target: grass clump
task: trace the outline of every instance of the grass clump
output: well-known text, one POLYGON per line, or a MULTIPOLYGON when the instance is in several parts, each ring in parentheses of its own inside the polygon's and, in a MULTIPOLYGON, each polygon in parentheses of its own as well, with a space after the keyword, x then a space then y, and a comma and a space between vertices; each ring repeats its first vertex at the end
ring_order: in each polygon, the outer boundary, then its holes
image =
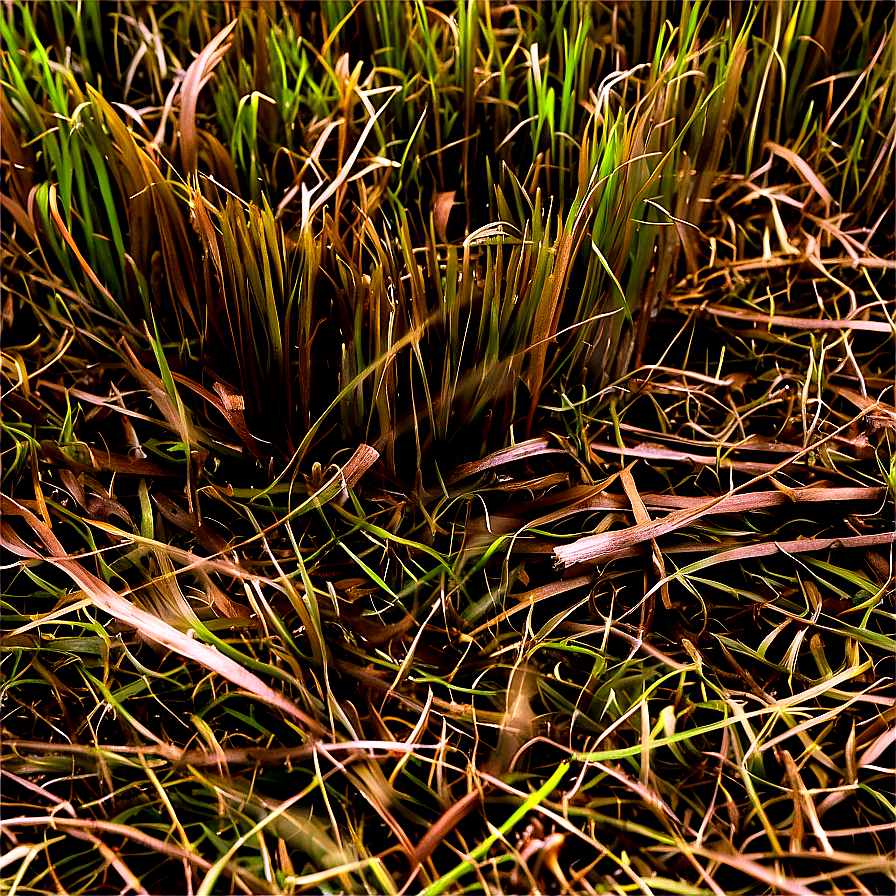
POLYGON ((893 92, 894 12, 887 4, 367 3, 352 4, 8 3, 2 12, 3 274, 3 863, 5 892, 280 893, 869 893, 892 887, 893 573, 893 92))

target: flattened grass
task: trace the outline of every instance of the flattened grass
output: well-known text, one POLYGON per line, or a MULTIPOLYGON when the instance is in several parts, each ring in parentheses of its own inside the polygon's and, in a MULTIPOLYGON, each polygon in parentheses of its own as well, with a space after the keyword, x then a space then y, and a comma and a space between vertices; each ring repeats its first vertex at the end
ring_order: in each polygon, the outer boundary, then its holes
POLYGON ((403 4, 371 2, 306 5, 19 3, 4 7, 2 27, 3 259, 3 884, 7 892, 282 893, 872 893, 893 887, 893 499, 896 494, 893 340, 893 10, 884 4, 403 4))

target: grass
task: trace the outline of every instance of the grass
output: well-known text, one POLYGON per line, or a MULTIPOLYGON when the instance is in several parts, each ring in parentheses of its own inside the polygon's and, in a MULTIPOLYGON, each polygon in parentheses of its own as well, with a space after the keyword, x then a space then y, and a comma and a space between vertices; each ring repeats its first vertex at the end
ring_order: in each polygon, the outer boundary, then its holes
POLYGON ((893 885, 893 500, 896 493, 893 322, 894 11, 886 3, 366 3, 353 4, 7 3, 2 14, 2 740, 4 893, 886 893, 893 885))

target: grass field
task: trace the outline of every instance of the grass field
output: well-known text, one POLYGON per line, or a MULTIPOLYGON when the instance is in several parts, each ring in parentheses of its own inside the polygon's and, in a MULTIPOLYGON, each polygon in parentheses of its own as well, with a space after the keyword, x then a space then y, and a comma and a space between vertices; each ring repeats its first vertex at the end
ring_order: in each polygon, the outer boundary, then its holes
POLYGON ((894 438, 894 187, 896 7, 886 2, 540 2, 59 2, 6 2, 2 9, 2 144, 2 894, 748 894, 890 894, 894 874, 894 438))

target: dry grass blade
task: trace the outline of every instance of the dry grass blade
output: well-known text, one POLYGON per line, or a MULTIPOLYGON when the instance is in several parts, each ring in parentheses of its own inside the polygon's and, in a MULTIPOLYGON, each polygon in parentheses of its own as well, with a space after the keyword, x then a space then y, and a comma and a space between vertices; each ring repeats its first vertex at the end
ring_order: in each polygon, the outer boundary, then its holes
POLYGON ((781 315, 766 315, 756 312, 703 303, 699 306, 699 310, 717 317, 765 324, 769 329, 773 326, 795 328, 809 330, 847 330, 883 333, 893 333, 893 327, 889 323, 871 320, 845 319, 834 320, 826 319, 800 318, 781 315))
POLYGON ((769 140, 764 146, 773 153, 781 157, 798 171, 824 204, 826 216, 830 214, 830 208, 833 201, 833 197, 824 185, 818 176, 805 161, 793 151, 769 140))
POLYGON ((181 88, 181 96, 179 120, 180 134, 181 160, 184 174, 194 179, 197 175, 198 149, 196 118, 198 98, 203 87, 213 75, 214 69, 224 56, 229 48, 225 43, 238 23, 238 19, 234 19, 220 31, 202 50, 186 71, 181 88))
MULTIPOLYGON (((257 441, 251 434, 245 421, 244 413, 245 409, 245 399, 239 391, 217 379, 214 384, 214 388, 220 400, 220 410, 247 449, 254 457, 259 458, 263 457, 263 452, 257 441)), ((180 377, 175 377, 180 381, 180 377)))
MULTIPOLYGON (((314 202, 310 205, 306 187, 303 193, 302 230, 307 231, 311 226, 316 213, 330 200, 349 178, 351 169, 361 152, 367 138, 376 125, 378 120, 388 107, 390 96, 375 113, 371 110, 369 119, 357 141, 355 146, 337 175, 314 202)), ((398 88, 392 93, 392 97, 398 92, 398 88)))
POLYGON ((552 453, 563 453, 563 449, 551 448, 549 440, 542 438, 534 438, 519 443, 508 448, 499 450, 479 460, 462 465, 456 468, 452 474, 451 481, 457 480, 480 473, 498 466, 527 458, 540 456, 552 453))
MULTIPOLYGON (((817 486, 808 486, 793 489, 725 495, 713 509, 714 513, 739 513, 776 506, 785 506, 792 503, 817 503, 867 501, 882 501, 886 495, 885 487, 832 488, 817 486)), ((646 493, 641 497, 649 507, 682 508, 701 506, 704 502, 696 497, 665 495, 657 495, 646 493)))
POLYGON ((449 808, 435 823, 420 840, 414 849, 413 860, 416 865, 421 865, 430 857, 433 852, 460 823, 480 806, 484 795, 478 790, 474 790, 468 793, 449 808))
MULTIPOLYGON (((626 495, 631 504, 635 520, 637 525, 649 525, 651 520, 643 499, 635 484, 631 471, 632 464, 620 471, 620 480, 626 495)), ((654 567, 661 580, 660 590, 665 607, 671 610, 671 600, 669 596, 668 587, 665 583, 666 573, 663 557, 655 539, 650 539, 654 567)), ((647 631, 651 629, 654 612, 653 604, 648 598, 645 602, 642 612, 641 628, 647 631)))
POLYGON ((104 582, 88 571, 78 562, 68 558, 61 544, 50 529, 26 508, 6 496, 2 496, 2 507, 4 515, 21 515, 51 553, 44 557, 23 545, 19 540, 4 539, 7 548, 14 553, 34 559, 41 559, 62 570, 89 596, 96 606, 116 619, 139 630, 142 636, 164 648, 197 662, 225 678, 259 699, 281 710, 299 721, 310 731, 318 735, 326 733, 323 726, 238 663, 224 656, 215 649, 198 641, 120 596, 104 582))

